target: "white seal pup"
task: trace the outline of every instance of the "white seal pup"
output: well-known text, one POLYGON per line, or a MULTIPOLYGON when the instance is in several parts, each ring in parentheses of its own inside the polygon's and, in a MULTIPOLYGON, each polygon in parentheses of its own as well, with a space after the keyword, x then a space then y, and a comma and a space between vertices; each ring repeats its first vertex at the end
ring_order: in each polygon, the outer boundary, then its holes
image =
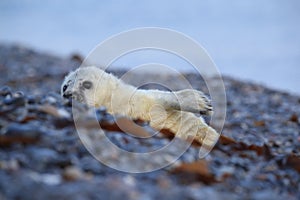
POLYGON ((149 122, 151 127, 157 130, 168 129, 177 136, 185 139, 189 136, 193 136, 194 139, 206 146, 210 146, 214 145, 219 135, 213 128, 207 125, 201 116, 196 116, 195 113, 203 115, 212 115, 212 107, 209 100, 201 91, 188 89, 172 92, 156 90, 148 90, 138 89, 131 85, 125 83, 121 80, 111 74, 107 73, 99 68, 92 66, 79 68, 73 72, 70 72, 65 78, 61 87, 61 95, 66 98, 72 98, 87 105, 97 107, 104 106, 111 115, 121 115, 129 117, 133 119, 138 119, 149 122), (202 141, 205 137, 205 142, 202 141))

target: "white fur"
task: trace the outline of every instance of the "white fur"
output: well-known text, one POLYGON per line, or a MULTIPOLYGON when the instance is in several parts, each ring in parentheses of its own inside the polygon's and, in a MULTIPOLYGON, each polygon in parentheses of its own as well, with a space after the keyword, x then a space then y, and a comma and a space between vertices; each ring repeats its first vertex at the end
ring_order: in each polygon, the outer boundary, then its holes
POLYGON ((96 67, 83 67, 67 75, 62 85, 61 94, 72 94, 75 99, 94 107, 105 106, 108 112, 114 115, 124 115, 134 119, 139 119, 150 122, 150 126, 156 129, 168 129, 179 137, 186 139, 189 135, 194 136, 196 140, 202 143, 205 136, 207 136, 204 145, 210 146, 214 144, 219 135, 214 129, 207 125, 201 117, 197 117, 194 113, 202 113, 210 115, 212 112, 212 108, 206 96, 200 91, 190 89, 174 92, 170 92, 155 90, 141 90, 125 83, 111 74, 107 73, 96 67), (94 85, 89 89, 83 89, 83 81, 90 81, 94 85), (67 89, 63 91, 64 85, 67 89))

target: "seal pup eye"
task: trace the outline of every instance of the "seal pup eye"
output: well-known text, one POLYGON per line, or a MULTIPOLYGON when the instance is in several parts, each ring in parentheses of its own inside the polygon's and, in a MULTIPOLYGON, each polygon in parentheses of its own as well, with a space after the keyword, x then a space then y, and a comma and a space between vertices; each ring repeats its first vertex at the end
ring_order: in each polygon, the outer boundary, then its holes
POLYGON ((90 89, 92 86, 92 82, 88 81, 84 81, 83 83, 83 87, 86 89, 90 89))
POLYGON ((64 85, 63 88, 63 92, 65 92, 67 88, 67 85, 64 85))

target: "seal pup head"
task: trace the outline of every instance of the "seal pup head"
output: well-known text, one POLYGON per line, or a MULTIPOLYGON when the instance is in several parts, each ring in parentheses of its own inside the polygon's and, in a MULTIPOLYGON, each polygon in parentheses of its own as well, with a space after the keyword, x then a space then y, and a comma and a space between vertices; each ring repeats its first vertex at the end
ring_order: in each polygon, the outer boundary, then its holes
POLYGON ((97 87, 99 87, 99 83, 101 79, 104 72, 100 69, 96 67, 92 66, 88 66, 90 67, 83 67, 79 68, 74 71, 69 73, 65 78, 61 86, 61 96, 65 98, 71 98, 77 101, 87 104, 91 106, 95 106, 96 102, 95 103, 95 98, 97 94, 96 91, 97 87))

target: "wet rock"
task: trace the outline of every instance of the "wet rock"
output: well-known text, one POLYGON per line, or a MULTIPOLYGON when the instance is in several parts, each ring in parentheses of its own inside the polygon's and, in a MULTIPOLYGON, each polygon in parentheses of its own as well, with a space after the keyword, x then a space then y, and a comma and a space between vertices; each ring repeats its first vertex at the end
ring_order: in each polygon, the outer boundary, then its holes
POLYGON ((70 166, 65 169, 64 170, 62 176, 64 180, 69 181, 74 181, 82 179, 88 179, 92 178, 91 174, 88 174, 84 172, 79 168, 74 166, 70 166))
POLYGON ((41 170, 47 166, 54 165, 58 164, 57 163, 57 160, 59 160, 59 154, 55 151, 51 149, 47 148, 31 147, 30 147, 26 149, 26 154, 30 156, 29 157, 32 162, 31 161, 32 166, 31 167, 35 169, 41 170))
POLYGON ((23 96, 19 96, 15 97, 14 96, 10 97, 7 96, 4 100, 3 103, 6 105, 14 105, 16 107, 25 105, 26 101, 24 97, 23 96))
POLYGON ((44 105, 42 105, 37 107, 36 109, 40 111, 53 116, 57 118, 61 118, 70 119, 71 116, 69 112, 62 108, 57 108, 48 104, 44 105))
POLYGON ((48 186, 56 185, 60 184, 62 182, 61 177, 57 174, 52 174, 44 173, 42 174, 34 172, 29 172, 27 175, 29 178, 30 179, 41 184, 50 185, 48 186))
POLYGON ((11 95, 12 94, 11 89, 10 87, 6 86, 2 86, 0 89, 0 95, 5 97, 6 96, 11 95))
POLYGON ((295 114, 291 115, 291 116, 289 120, 293 122, 298 123, 299 122, 298 117, 296 114, 295 114))
POLYGON ((89 155, 82 157, 84 158, 81 158, 79 162, 80 168, 82 168, 84 171, 93 173, 94 174, 99 174, 103 173, 103 166, 100 162, 90 155, 88 154, 89 155))
POLYGON ((2 160, 4 161, 0 160, 0 169, 5 170, 14 171, 18 170, 20 166, 19 165, 18 161, 16 160, 7 160, 9 161, 2 160))
POLYGON ((42 134, 45 134, 45 130, 44 129, 33 124, 26 124, 10 123, 5 129, 4 134, 0 135, 0 144, 3 145, 9 145, 15 143, 34 143, 38 141, 42 134))
POLYGON ((41 100, 37 99, 39 98, 33 95, 31 95, 27 96, 28 105, 29 104, 34 104, 40 101, 41 100))

